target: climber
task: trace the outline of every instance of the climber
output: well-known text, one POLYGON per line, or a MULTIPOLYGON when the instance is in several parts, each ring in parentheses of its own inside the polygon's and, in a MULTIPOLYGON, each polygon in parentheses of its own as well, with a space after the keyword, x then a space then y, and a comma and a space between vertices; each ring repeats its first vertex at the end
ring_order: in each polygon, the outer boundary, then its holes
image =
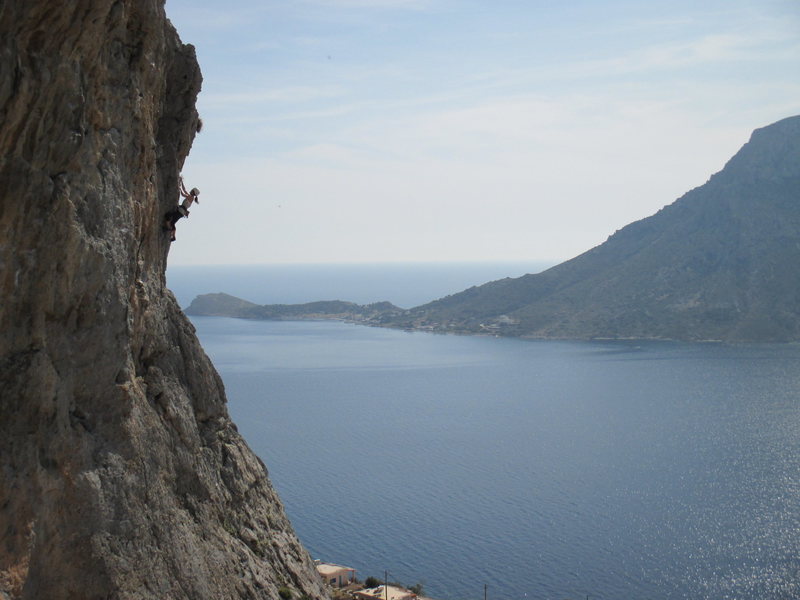
POLYGON ((180 194, 183 198, 183 202, 174 209, 165 215, 165 220, 164 229, 170 232, 170 241, 176 241, 176 222, 181 218, 189 216, 189 207, 195 202, 199 203, 199 189, 193 188, 189 191, 186 190, 182 177, 178 179, 180 184, 179 190, 180 194))
POLYGON ((200 192, 197 188, 193 188, 187 192, 183 181, 182 177, 179 178, 180 186, 180 191, 181 195, 184 199, 181 205, 184 209, 187 209, 187 216, 188 214, 188 209, 194 201, 199 204, 199 199, 198 197, 200 192))

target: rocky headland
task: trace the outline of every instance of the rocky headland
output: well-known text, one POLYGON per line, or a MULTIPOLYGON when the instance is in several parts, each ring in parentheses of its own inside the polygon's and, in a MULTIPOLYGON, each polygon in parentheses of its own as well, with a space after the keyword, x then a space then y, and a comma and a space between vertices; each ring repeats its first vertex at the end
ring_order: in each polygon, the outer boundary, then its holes
POLYGON ((218 316, 262 320, 332 320, 375 325, 380 324, 400 315, 406 311, 388 302, 381 302, 364 305, 339 300, 321 301, 298 304, 282 304, 260 305, 223 293, 213 293, 198 295, 186 309, 186 314, 192 316, 218 316))
POLYGON ((56 5, 44 0, 11 0, 0 5, 0 441, 0 599, 215 599, 296 597, 323 598, 327 596, 306 551, 298 541, 259 459, 250 451, 228 416, 223 384, 195 337, 194 329, 164 284, 170 241, 162 226, 165 214, 176 206, 179 175, 199 125, 194 103, 202 82, 193 47, 182 43, 166 16, 163 0, 77 0, 56 5))
POLYGON ((597 247, 541 273, 487 283, 413 309, 393 321, 392 325, 541 338, 622 338, 741 342, 800 342, 800 116, 794 116, 754 131, 749 141, 705 184, 692 190, 652 216, 623 227, 597 247))

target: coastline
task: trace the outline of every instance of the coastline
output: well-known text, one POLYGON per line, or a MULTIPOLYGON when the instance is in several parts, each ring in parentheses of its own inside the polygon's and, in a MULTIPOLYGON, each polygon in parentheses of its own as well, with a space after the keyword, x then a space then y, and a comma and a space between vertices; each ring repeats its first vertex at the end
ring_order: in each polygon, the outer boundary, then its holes
POLYGON ((397 318, 409 314, 414 309, 402 309, 388 302, 364 305, 343 301, 322 301, 300 304, 272 305, 259 305, 222 293, 198 295, 184 311, 188 316, 221 317, 260 321, 334 321, 363 326, 385 328, 411 332, 516 339, 535 341, 622 342, 657 342, 715 344, 745 344, 778 343, 783 344, 800 343, 800 341, 779 342, 693 338, 688 339, 664 336, 629 336, 587 335, 581 336, 551 335, 520 332, 513 327, 516 323, 503 327, 492 324, 479 323, 475 328, 453 323, 426 323, 422 321, 412 325, 407 322, 397 322, 397 318), (328 310, 318 310, 328 306, 328 310), (207 301, 212 300, 210 307, 207 301))

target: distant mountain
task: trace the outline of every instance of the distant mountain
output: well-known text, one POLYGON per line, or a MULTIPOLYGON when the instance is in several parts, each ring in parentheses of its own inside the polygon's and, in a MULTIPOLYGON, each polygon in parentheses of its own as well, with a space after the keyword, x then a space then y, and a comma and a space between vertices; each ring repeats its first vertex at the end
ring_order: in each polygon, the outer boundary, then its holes
POLYGON ((631 338, 740 341, 800 341, 800 116, 792 117, 755 131, 746 145, 710 180, 652 216, 619 229, 606 242, 573 259, 541 273, 491 282, 406 311, 389 321, 393 327, 548 338, 631 338))
POLYGON ((189 316, 221 316, 265 320, 318 320, 323 319, 365 323, 379 325, 389 318, 404 313, 402 309, 388 302, 382 302, 364 305, 343 301, 320 301, 302 304, 286 304, 258 305, 224 293, 198 295, 184 312, 189 316))

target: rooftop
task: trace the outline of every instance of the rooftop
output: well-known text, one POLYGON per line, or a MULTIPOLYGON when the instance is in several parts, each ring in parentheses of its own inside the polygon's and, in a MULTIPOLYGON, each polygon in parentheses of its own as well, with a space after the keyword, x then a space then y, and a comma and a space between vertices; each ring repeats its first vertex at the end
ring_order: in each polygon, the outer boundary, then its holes
POLYGON ((377 600, 408 600, 418 598, 415 594, 406 589, 390 585, 386 586, 381 585, 374 588, 368 588, 355 593, 356 595, 365 598, 374 598, 377 600), (386 587, 388 591, 388 598, 385 589, 383 588, 386 587))
POLYGON ((332 576, 342 572, 342 571, 355 572, 355 569, 337 564, 331 563, 316 562, 316 568, 319 573, 324 576, 332 576))

